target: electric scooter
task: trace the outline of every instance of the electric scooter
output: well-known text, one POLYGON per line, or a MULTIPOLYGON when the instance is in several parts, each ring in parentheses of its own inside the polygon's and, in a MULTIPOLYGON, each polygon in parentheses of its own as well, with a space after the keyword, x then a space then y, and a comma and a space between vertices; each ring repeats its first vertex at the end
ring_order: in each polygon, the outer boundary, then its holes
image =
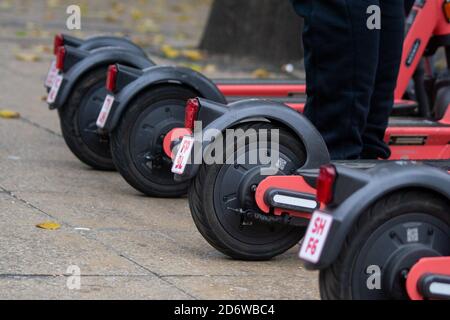
POLYGON ((318 197, 322 202, 323 210, 316 211, 313 215, 301 247, 299 255, 309 270, 319 270, 320 291, 322 299, 333 300, 343 299, 368 300, 403 299, 423 300, 428 299, 450 299, 450 174, 450 160, 421 163, 398 162, 383 164, 372 162, 360 163, 359 170, 345 165, 328 165, 321 168, 317 183, 318 197))
POLYGON ((104 84, 106 80, 106 72, 109 65, 118 62, 138 68, 145 68, 155 65, 152 61, 148 59, 143 51, 129 40, 112 37, 94 37, 84 41, 67 35, 55 35, 54 46, 55 59, 52 63, 45 82, 48 93, 47 102, 50 109, 57 109, 59 117, 63 136, 71 151, 83 162, 94 168, 101 170, 113 170, 114 166, 111 159, 108 136, 98 135, 95 124, 96 118, 106 95, 104 84))
MULTIPOLYGON (((266 260, 284 252, 296 244, 303 237, 312 213, 321 206, 316 196, 316 187, 313 181, 319 167, 331 162, 326 145, 317 130, 303 115, 285 105, 263 100, 248 100, 225 105, 201 99, 195 99, 188 102, 186 109, 185 126, 168 134, 164 142, 166 153, 174 159, 173 170, 176 180, 181 182, 192 181, 189 190, 190 209, 196 226, 207 241, 218 250, 233 258, 248 260, 266 260), (240 129, 248 134, 238 137, 231 153, 225 152, 222 164, 192 161, 214 153, 221 149, 228 151, 221 138, 228 129, 240 129), (275 160, 268 165, 259 159, 253 165, 245 161, 253 154, 270 154, 274 150, 279 150, 275 160), (251 141, 258 141, 264 130, 270 131, 264 135, 268 141, 264 146, 251 141), (277 170, 268 176, 261 170, 273 165, 277 170), (195 120, 203 125, 203 131, 194 130, 195 120), (278 139, 273 140, 269 133, 278 130, 278 139)), ((396 96, 402 95, 410 78, 403 75, 410 75, 415 81, 417 99, 421 101, 419 114, 414 117, 392 117, 385 139, 392 149, 391 160, 408 159, 450 159, 450 112, 448 96, 450 92, 447 80, 439 75, 430 78, 432 90, 427 91, 423 78, 421 64, 422 56, 430 56, 440 47, 444 47, 447 53, 447 67, 450 66, 450 18, 450 4, 446 1, 427 1, 415 6, 412 15, 416 22, 411 25, 407 36, 396 96)))
MULTIPOLYGON (((111 157, 108 134, 99 134, 96 129, 95 123, 106 95, 105 84, 107 67, 113 63, 117 63, 140 70, 146 69, 154 65, 141 48, 124 38, 111 37, 107 36, 95 37, 83 40, 67 35, 57 34, 54 39, 54 49, 55 59, 52 63, 45 82, 45 86, 49 94, 47 99, 50 109, 57 109, 61 120, 61 126, 64 139, 71 150, 81 161, 96 169, 103 170, 115 170, 111 157)), ((288 80, 217 80, 218 88, 213 89, 217 92, 221 90, 233 100, 237 100, 239 96, 264 96, 283 97, 283 101, 295 101, 299 99, 291 96, 304 93, 305 87, 301 82, 288 80)), ((173 67, 177 72, 163 73, 168 68, 156 68, 151 70, 157 75, 151 80, 160 81, 185 82, 186 76, 183 72, 188 69, 173 67), (157 79, 158 74, 167 79, 157 79)), ((217 101, 225 101, 222 95, 204 95, 211 100, 220 97, 217 101)), ((210 81, 205 79, 205 85, 214 86, 210 81)), ((194 85, 187 82, 186 86, 194 85)), ((149 86, 155 83, 148 83, 149 86)))

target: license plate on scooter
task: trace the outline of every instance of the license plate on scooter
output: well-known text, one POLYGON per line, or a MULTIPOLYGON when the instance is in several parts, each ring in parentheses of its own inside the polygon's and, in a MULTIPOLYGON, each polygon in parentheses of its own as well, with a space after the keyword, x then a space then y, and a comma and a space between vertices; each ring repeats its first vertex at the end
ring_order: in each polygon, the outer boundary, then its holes
POLYGON ((302 244, 299 255, 300 259, 313 263, 317 263, 319 261, 330 230, 333 222, 333 219, 331 215, 316 211, 313 215, 311 220, 305 237, 302 244))
POLYGON ((45 82, 45 86, 48 88, 52 88, 54 80, 58 74, 58 70, 56 67, 56 61, 52 61, 50 68, 48 72, 47 77, 45 82))
POLYGON ((172 167, 172 173, 176 174, 181 175, 185 172, 186 166, 191 154, 192 148, 193 148, 195 139, 191 136, 185 136, 182 141, 180 145, 172 167))
POLYGON ((47 103, 51 104, 55 102, 56 99, 63 80, 63 76, 61 75, 57 75, 54 79, 51 90, 50 91, 47 98, 47 103))
POLYGON ((104 128, 113 104, 115 99, 113 95, 107 95, 105 99, 100 113, 97 119, 96 126, 102 129, 104 128))

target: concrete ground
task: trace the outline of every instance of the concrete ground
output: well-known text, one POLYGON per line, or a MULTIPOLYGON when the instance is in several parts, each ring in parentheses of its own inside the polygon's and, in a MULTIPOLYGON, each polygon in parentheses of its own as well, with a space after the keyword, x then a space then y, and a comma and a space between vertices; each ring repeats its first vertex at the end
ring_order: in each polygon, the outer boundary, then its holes
MULTIPOLYGON (((0 299, 318 299, 317 274, 305 271, 297 258, 298 247, 269 262, 255 263, 232 261, 208 245, 197 231, 191 219, 186 199, 170 200, 145 198, 128 185, 118 174, 93 171, 78 161, 67 148, 60 132, 57 114, 49 111, 42 99, 44 92, 42 84, 51 58, 50 54, 41 54, 39 62, 25 62, 17 59, 17 50, 30 44, 19 36, 6 36, 4 27, 0 39, 0 109, 10 109, 20 112, 22 118, 14 120, 0 119, 0 299), (69 267, 75 265, 81 269, 81 289, 70 290, 67 286, 69 267), (46 221, 55 221, 62 227, 54 231, 39 229, 36 225, 46 221)), ((8 24, 10 30, 18 32, 20 26, 8 24)), ((44 38, 39 43, 50 43, 50 37, 44 38)), ((6 23, 1 12, 0 24, 6 23)))

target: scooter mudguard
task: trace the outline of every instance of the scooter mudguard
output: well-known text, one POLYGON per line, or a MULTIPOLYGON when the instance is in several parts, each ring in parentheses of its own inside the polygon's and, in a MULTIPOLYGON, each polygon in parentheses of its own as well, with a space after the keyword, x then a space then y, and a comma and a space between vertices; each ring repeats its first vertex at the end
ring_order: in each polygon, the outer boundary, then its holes
POLYGON ((126 38, 115 37, 111 36, 95 36, 87 39, 80 45, 79 49, 91 51, 91 50, 106 47, 114 47, 126 49, 136 54, 146 58, 147 56, 143 49, 135 44, 131 41, 126 38))
MULTIPOLYGON (((61 85, 59 93, 54 103, 50 105, 50 109, 57 109, 64 105, 76 84, 89 72, 97 68, 106 67, 112 64, 119 63, 140 69, 144 69, 153 66, 154 64, 151 60, 135 54, 135 53, 123 48, 116 48, 112 51, 111 48, 100 48, 92 52, 79 62, 74 64, 64 75, 63 81, 61 85)), ((71 52, 78 54, 86 51, 74 48, 66 47, 68 59, 70 64, 70 57, 74 55, 71 52)))
POLYGON ((226 99, 213 82, 201 74, 191 69, 173 66, 154 66, 145 70, 141 77, 130 83, 116 95, 114 104, 107 121, 103 129, 106 133, 113 131, 119 122, 122 115, 127 109, 134 98, 142 92, 156 86, 160 86, 166 84, 184 86, 196 92, 201 97, 222 103, 226 103, 226 99))
MULTIPOLYGON (((407 166, 399 164, 394 166, 390 165, 380 165, 366 172, 362 171, 356 174, 358 179, 367 181, 367 183, 358 190, 356 190, 332 213, 333 221, 332 228, 324 246, 320 259, 316 264, 304 263, 308 269, 319 270, 325 269, 335 261, 340 251, 347 236, 358 219, 373 203, 387 195, 402 189, 413 188, 419 188, 433 191, 450 200, 450 186, 447 172, 425 165, 419 170, 414 166, 407 166)), ((339 168, 338 175, 354 174, 352 169, 339 168)), ((340 187, 336 185, 336 190, 340 187)))
MULTIPOLYGON (((303 169, 317 168, 330 162, 330 157, 325 143, 321 135, 305 116, 283 104, 266 100, 253 99, 240 101, 221 108, 213 103, 203 99, 199 99, 200 104, 199 119, 203 121, 202 114, 209 114, 208 110, 208 106, 213 107, 212 113, 219 114, 220 109, 224 113, 215 119, 207 119, 206 124, 203 120, 204 127, 202 132, 194 132, 195 141, 203 143, 201 148, 194 148, 190 159, 201 159, 202 155, 196 153, 208 153, 208 148, 214 147, 212 142, 220 138, 216 135, 222 134, 226 130, 235 127, 238 123, 257 121, 274 122, 281 125, 292 131, 300 140, 304 144, 306 153, 306 160, 303 169), (215 132, 215 134, 210 135, 204 140, 203 132, 215 132)), ((200 166, 199 164, 191 164, 187 166, 183 175, 175 175, 177 180, 186 180, 191 179, 196 176, 200 166)))

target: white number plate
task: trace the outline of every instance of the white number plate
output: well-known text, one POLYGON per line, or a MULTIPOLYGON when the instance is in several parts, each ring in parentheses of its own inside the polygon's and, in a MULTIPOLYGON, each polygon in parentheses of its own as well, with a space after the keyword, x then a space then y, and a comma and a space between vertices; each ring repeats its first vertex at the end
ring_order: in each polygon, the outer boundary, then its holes
POLYGON ((56 61, 52 61, 47 77, 45 82, 45 86, 49 88, 51 88, 55 79, 58 74, 58 70, 56 67, 56 61))
POLYGON ((63 80, 63 76, 61 75, 57 75, 55 78, 50 91, 47 98, 47 103, 50 103, 48 104, 54 103, 56 99, 60 88, 63 80))
POLYGON ((172 171, 175 175, 176 174, 182 175, 184 172, 191 153, 192 149, 193 148, 195 139, 191 136, 185 136, 182 141, 180 145, 176 156, 173 164, 172 171))
POLYGON ((115 99, 114 96, 110 95, 107 95, 105 99, 100 113, 97 119, 96 125, 100 128, 103 129, 109 116, 110 111, 115 99))
POLYGON ((299 257, 303 260, 313 263, 317 263, 320 258, 329 233, 333 220, 331 215, 316 211, 313 215, 311 220, 299 254, 299 257))

